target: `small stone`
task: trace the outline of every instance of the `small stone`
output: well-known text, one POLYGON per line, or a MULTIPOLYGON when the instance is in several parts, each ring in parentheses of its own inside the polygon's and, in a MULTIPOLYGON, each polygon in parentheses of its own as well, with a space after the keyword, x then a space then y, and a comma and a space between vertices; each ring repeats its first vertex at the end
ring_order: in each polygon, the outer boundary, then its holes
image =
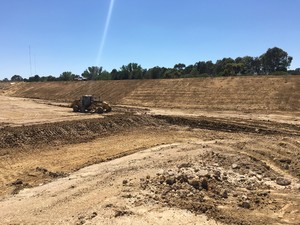
POLYGON ((259 181, 261 181, 263 177, 262 175, 257 174, 256 176, 259 181))
POLYGON ((291 181, 285 178, 279 177, 276 179, 276 183, 279 185, 283 186, 287 186, 291 184, 291 181))
POLYGON ((228 198, 228 194, 227 190, 222 190, 220 193, 221 197, 224 198, 228 198))
POLYGON ((207 177, 209 173, 207 170, 199 170, 197 173, 198 176, 201 177, 207 177))
POLYGON ((97 212, 93 212, 91 216, 91 218, 93 218, 97 216, 98 215, 97 212))
POLYGON ((11 184, 13 185, 22 185, 23 183, 23 181, 19 179, 18 179, 11 184))
POLYGON ((214 175, 218 177, 222 176, 221 175, 221 172, 219 170, 215 170, 217 171, 214 171, 214 175))
POLYGON ((291 164, 292 160, 290 159, 279 159, 279 162, 284 163, 291 164))
POLYGON ((204 179, 206 178, 202 179, 201 183, 201 187, 206 190, 208 190, 208 183, 206 179, 204 179))
POLYGON ((238 205, 243 208, 248 209, 250 208, 250 203, 246 201, 244 201, 240 204, 238 205))
POLYGON ((233 168, 231 169, 238 169, 239 167, 239 165, 238 165, 234 163, 234 165, 233 163, 231 167, 233 168))
POLYGON ((196 179, 191 179, 193 180, 189 181, 189 184, 195 188, 195 189, 199 189, 200 187, 200 181, 196 179))
POLYGON ((174 171, 169 171, 168 170, 167 175, 172 176, 174 175, 174 171))
POLYGON ((300 184, 296 184, 295 187, 296 190, 300 190, 300 184))
POLYGON ((165 170, 161 169, 155 174, 158 176, 165 174, 164 173, 164 171, 165 170))
POLYGON ((172 185, 176 182, 174 178, 169 178, 165 180, 167 181, 166 182, 168 185, 172 185))
POLYGON ((214 177, 216 180, 220 180, 221 174, 221 172, 219 171, 214 171, 214 177))
POLYGON ((192 164, 190 163, 183 163, 179 165, 178 168, 188 168, 192 166, 192 164))
POLYGON ((123 180, 122 184, 123 182, 123 186, 124 185, 128 184, 128 180, 123 180))

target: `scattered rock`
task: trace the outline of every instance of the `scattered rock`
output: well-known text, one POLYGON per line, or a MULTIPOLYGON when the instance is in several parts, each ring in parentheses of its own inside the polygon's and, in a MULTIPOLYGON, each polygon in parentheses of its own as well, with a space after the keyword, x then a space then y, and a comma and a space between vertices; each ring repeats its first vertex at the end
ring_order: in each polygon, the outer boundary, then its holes
POLYGON ((231 167, 233 168, 231 169, 239 169, 240 168, 238 164, 234 163, 234 165, 233 163, 231 167))
POLYGON ((191 179, 193 180, 189 181, 189 184, 195 188, 196 189, 200 189, 200 181, 197 179, 191 179))
POLYGON ((192 164, 190 163, 183 163, 178 166, 179 170, 181 168, 187 168, 192 167, 192 164))
POLYGON ((205 179, 202 179, 201 183, 201 187, 206 190, 208 190, 208 183, 207 179, 203 178, 205 179))
POLYGON ((116 214, 113 216, 118 217, 129 215, 132 215, 133 213, 131 211, 123 210, 116 210, 115 213, 116 214))
POLYGON ((250 203, 247 201, 243 201, 243 202, 239 204, 239 206, 246 209, 250 209, 250 203))
POLYGON ((201 169, 201 170, 198 171, 197 174, 199 177, 207 177, 209 174, 210 173, 206 170, 201 169))
POLYGON ((228 194, 227 190, 222 190, 220 193, 221 197, 224 198, 228 198, 228 194))
POLYGON ((175 179, 173 178, 168 178, 167 180, 166 178, 166 182, 168 185, 172 185, 176 183, 175 179))
POLYGON ((283 186, 287 186, 291 184, 291 181, 287 179, 282 177, 278 177, 276 180, 276 183, 279 185, 283 186))
POLYGON ((36 171, 44 173, 47 173, 49 171, 45 168, 41 167, 36 167, 36 171))
POLYGON ((91 219, 97 216, 98 215, 97 212, 93 212, 90 217, 91 219))
POLYGON ((279 159, 279 162, 284 163, 291 164, 292 160, 290 159, 279 159))
POLYGON ((214 178, 218 180, 221 180, 221 172, 217 170, 215 171, 214 172, 214 178))
POLYGON ((50 177, 55 178, 65 177, 67 175, 65 173, 61 172, 53 172, 49 171, 48 174, 50 177))
POLYGON ((11 185, 15 186, 20 185, 24 184, 22 183, 24 182, 20 179, 17 179, 17 180, 11 183, 11 185))

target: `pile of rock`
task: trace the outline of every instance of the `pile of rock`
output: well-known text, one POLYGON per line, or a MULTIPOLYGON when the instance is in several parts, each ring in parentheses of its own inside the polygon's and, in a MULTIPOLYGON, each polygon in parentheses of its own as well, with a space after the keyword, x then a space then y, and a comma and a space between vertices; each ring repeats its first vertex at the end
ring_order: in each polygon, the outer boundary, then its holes
MULTIPOLYGON (((165 170, 161 169, 154 177, 147 176, 140 181, 140 185, 146 198, 157 204, 162 204, 169 207, 176 207, 189 210, 196 213, 204 213, 215 218, 221 215, 219 206, 225 206, 234 209, 238 208, 249 209, 253 209, 263 207, 268 203, 269 195, 269 186, 264 183, 267 178, 261 174, 257 174, 251 170, 251 165, 246 173, 244 168, 240 168, 244 165, 237 163, 233 163, 229 166, 221 167, 216 160, 207 161, 207 158, 203 157, 202 160, 197 159, 182 163, 172 168, 165 170)), ((231 156, 217 154, 222 158, 231 156)))

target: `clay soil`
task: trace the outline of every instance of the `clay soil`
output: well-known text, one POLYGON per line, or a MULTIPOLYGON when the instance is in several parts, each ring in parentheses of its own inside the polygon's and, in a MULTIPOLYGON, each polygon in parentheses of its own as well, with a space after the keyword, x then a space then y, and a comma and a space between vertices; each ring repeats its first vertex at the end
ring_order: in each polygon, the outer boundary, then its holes
MULTIPOLYGON (((174 109, 174 102, 166 96, 154 101, 141 96, 142 88, 149 94, 144 82, 138 81, 130 86, 136 87, 135 91, 126 93, 114 93, 114 97, 124 95, 118 105, 114 105, 112 113, 100 115, 73 113, 68 106, 67 98, 73 97, 66 89, 66 99, 59 101, 50 98, 34 99, 21 84, 0 86, 2 90, 0 116, 0 208, 1 224, 250 224, 300 224, 300 115, 293 103, 299 100, 291 93, 288 110, 280 110, 284 106, 282 101, 263 103, 258 98, 246 99, 246 94, 235 98, 235 102, 229 107, 229 101, 224 101, 220 108, 204 110, 201 106, 195 108, 196 100, 187 99, 188 105, 180 105, 174 109), (237 98, 244 98, 253 110, 234 110, 235 106, 245 108, 242 100, 237 98), (138 97, 141 103, 130 104, 138 97), (23 96, 13 97, 20 94, 23 89, 23 96)), ((246 80, 234 82, 246 83, 250 81, 246 80)), ((208 81, 216 86, 217 81, 208 81)), ((287 84, 292 86, 292 81, 288 80, 287 84)), ((297 90, 298 80, 294 86, 297 90)), ((117 81, 116 86, 123 84, 117 81)), ((78 87, 84 83, 76 83, 78 87)))

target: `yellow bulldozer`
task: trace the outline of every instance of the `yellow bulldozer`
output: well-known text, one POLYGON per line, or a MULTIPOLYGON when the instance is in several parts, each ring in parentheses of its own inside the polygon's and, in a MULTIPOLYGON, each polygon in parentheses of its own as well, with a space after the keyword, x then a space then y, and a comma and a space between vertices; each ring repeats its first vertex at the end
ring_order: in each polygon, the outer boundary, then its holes
POLYGON ((72 108, 74 112, 91 113, 104 113, 112 111, 112 109, 110 105, 106 102, 99 99, 96 99, 94 96, 90 95, 83 95, 85 96, 81 96, 81 98, 73 101, 71 105, 71 109, 72 108))

